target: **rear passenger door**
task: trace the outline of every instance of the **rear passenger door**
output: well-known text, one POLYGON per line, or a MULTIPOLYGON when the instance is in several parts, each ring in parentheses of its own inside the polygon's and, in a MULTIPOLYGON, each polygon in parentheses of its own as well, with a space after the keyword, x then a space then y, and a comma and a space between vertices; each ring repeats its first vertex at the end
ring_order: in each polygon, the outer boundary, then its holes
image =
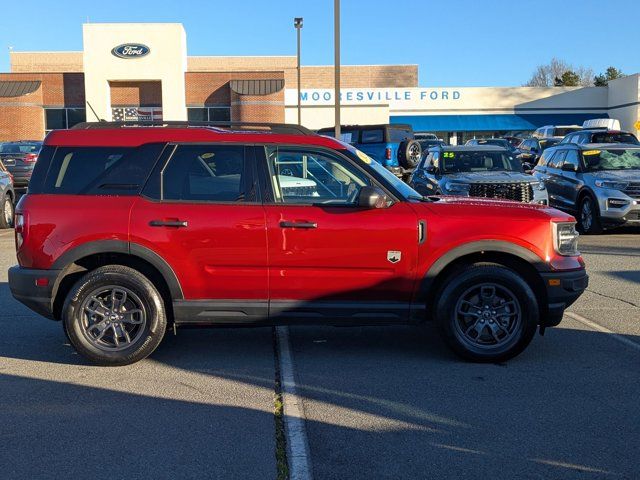
POLYGON ((182 287, 184 299, 174 300, 174 311, 178 322, 210 323, 230 321, 239 322, 266 319, 268 306, 267 277, 267 248, 265 216, 258 190, 253 149, 238 144, 181 144, 167 146, 140 198, 132 210, 130 226, 130 242, 152 250, 165 260, 174 271, 182 287))

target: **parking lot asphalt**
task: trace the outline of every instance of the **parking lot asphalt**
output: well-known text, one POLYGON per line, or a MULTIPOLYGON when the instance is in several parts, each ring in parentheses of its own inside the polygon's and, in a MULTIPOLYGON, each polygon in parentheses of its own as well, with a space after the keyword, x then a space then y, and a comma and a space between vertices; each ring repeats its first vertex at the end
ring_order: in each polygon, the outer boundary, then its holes
MULTIPOLYGON (((302 398, 313 478, 413 478, 640 479, 637 449, 640 427, 638 370, 640 366, 640 232, 622 231, 580 239, 591 278, 590 288, 570 310, 629 341, 630 345, 567 315, 560 326, 537 338, 523 354, 506 364, 477 365, 460 361, 442 345, 433 327, 354 328, 290 327, 290 342, 298 393, 302 398)), ((275 478, 274 371, 273 337, 270 329, 228 329, 179 331, 177 338, 170 335, 151 358, 129 367, 99 368, 88 365, 67 344, 59 324, 40 318, 12 299, 6 283, 6 268, 15 262, 12 232, 0 232, 0 443, 1 478, 97 477, 101 478, 275 478)))
POLYGON ((16 263, 12 232, 0 232, 0 383, 0 479, 76 478, 80 479, 249 478, 262 479, 275 477, 274 390, 275 370, 271 329, 253 329, 180 331, 178 337, 168 336, 152 358, 128 367, 104 368, 90 366, 68 346, 60 324, 35 315, 12 298, 7 283, 7 268, 16 263), (244 377, 264 379, 264 383, 240 381, 244 377))

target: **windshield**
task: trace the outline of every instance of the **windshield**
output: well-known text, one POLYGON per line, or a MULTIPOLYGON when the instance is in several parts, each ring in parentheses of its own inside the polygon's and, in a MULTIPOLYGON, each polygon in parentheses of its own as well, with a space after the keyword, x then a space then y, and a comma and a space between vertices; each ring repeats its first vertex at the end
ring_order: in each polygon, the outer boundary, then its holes
POLYGON ((397 177, 379 163, 361 151, 349 145, 348 146, 348 152, 357 159, 367 164, 381 176, 399 192, 405 199, 411 197, 418 198, 423 196, 418 193, 412 188, 397 177))
POLYGON ((589 171, 627 170, 628 169, 640 169, 640 149, 609 149, 605 150, 592 150, 583 152, 583 156, 586 168, 589 171))
POLYGON ((38 153, 41 147, 41 144, 35 143, 25 144, 27 143, 7 143, 3 144, 0 144, 0 153, 14 153, 18 154, 23 153, 38 153))
POLYGON ((632 134, 619 132, 619 133, 608 132, 594 133, 591 138, 591 143, 623 143, 634 144, 639 145, 640 143, 636 137, 632 134))
POLYGON ((507 154, 501 152, 481 151, 446 151, 441 154, 439 161, 439 168, 442 173, 478 172, 495 171, 522 171, 521 165, 514 158, 507 154))

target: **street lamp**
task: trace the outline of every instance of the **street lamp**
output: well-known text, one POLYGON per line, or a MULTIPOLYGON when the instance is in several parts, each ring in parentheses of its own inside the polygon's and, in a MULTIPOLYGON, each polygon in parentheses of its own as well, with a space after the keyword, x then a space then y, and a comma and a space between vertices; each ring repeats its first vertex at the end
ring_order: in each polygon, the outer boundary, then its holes
POLYGON ((334 89, 335 129, 335 138, 340 139, 341 134, 340 105, 340 0, 334 0, 334 61, 335 85, 334 89))
POLYGON ((297 32, 297 93, 298 97, 297 102, 298 124, 301 125, 301 30, 303 26, 303 17, 294 17, 294 26, 297 32))

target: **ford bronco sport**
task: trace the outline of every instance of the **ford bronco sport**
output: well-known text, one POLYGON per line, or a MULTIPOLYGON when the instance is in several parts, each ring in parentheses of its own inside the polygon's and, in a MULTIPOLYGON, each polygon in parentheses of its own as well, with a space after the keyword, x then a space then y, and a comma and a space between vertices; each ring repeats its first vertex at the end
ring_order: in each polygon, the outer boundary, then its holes
POLYGON ((549 207, 480 199, 423 197, 353 146, 297 128, 235 125, 231 128, 167 122, 161 125, 82 124, 70 130, 51 132, 46 138, 26 194, 17 205, 15 235, 19 265, 9 269, 9 284, 14 296, 35 311, 60 322, 76 351, 100 365, 127 365, 151 355, 167 330, 193 326, 302 324, 361 325, 437 323, 446 343, 461 356, 472 361, 501 361, 519 354, 529 343, 537 330, 559 324, 565 308, 576 300, 588 284, 584 264, 578 252, 574 217, 549 207))

